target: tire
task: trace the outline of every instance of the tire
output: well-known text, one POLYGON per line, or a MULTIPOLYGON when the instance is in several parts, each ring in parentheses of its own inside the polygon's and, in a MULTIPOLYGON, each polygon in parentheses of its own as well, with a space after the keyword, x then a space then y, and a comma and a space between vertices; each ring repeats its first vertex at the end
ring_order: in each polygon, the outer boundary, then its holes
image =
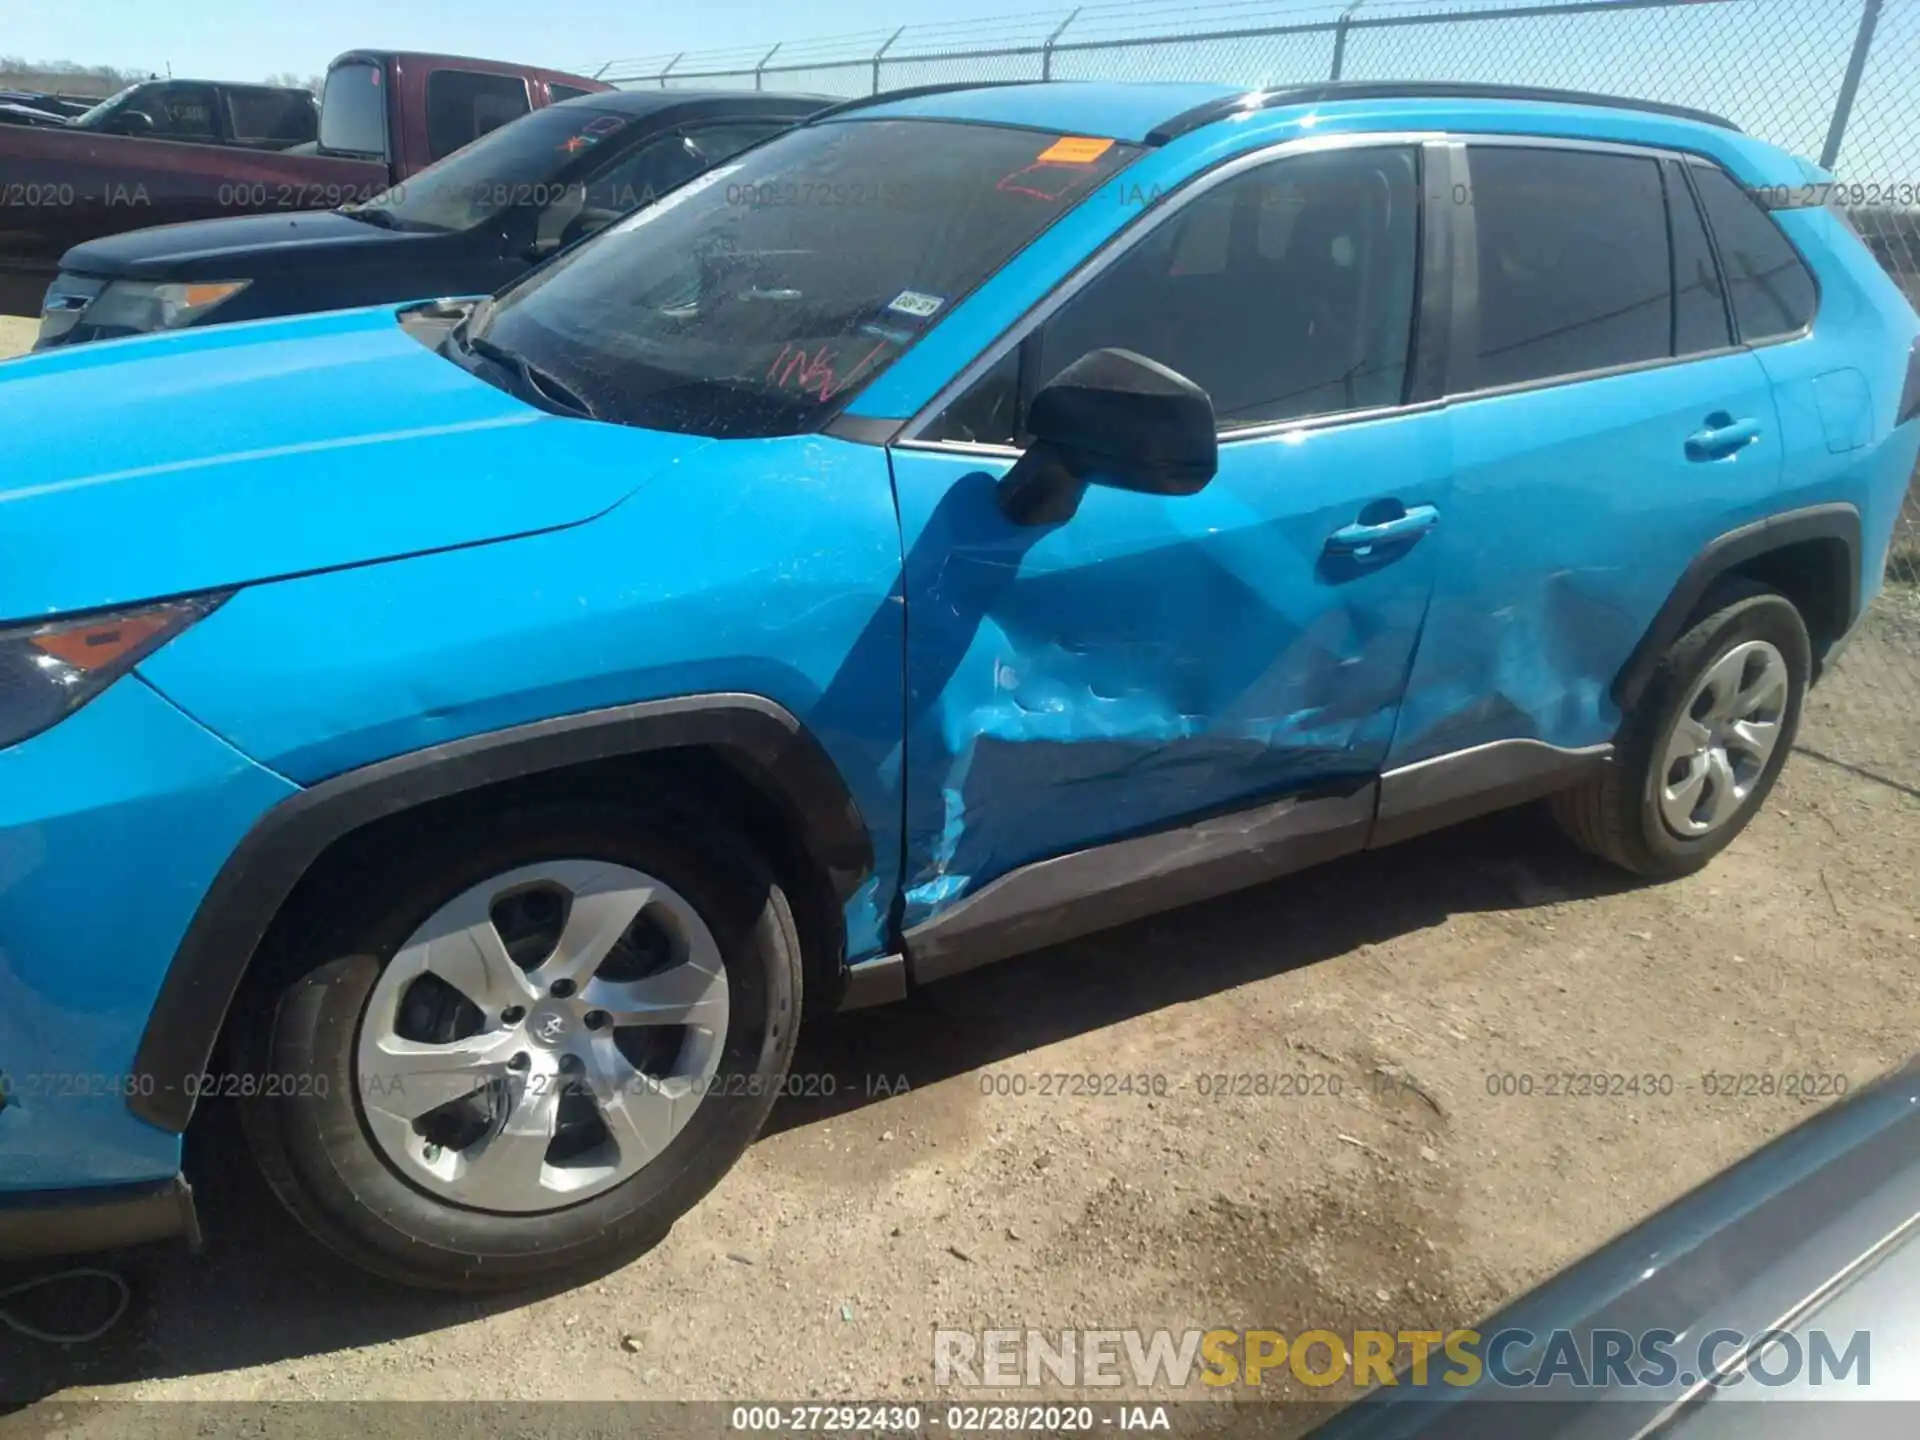
MULTIPOLYGON (((1612 762, 1584 784, 1552 797, 1550 807, 1558 826, 1579 846, 1627 871, 1651 878, 1678 878, 1701 870, 1743 830, 1763 804, 1792 748, 1812 670, 1811 643, 1798 608, 1776 591, 1746 580, 1729 580, 1703 601, 1702 612, 1661 659, 1635 708, 1622 725, 1612 762), (1765 675, 1753 667, 1770 665, 1769 648, 1784 669, 1784 694, 1779 705, 1771 749, 1742 785, 1727 786, 1714 777, 1732 774, 1711 765, 1696 814, 1676 823, 1675 814, 1687 804, 1681 785, 1667 801, 1667 781, 1692 770, 1685 758, 1669 763, 1670 744, 1689 749, 1693 741, 1679 736, 1683 708, 1694 702, 1717 666, 1745 666, 1743 674, 1765 675), (1733 796, 1732 807, 1701 831, 1691 828, 1716 811, 1720 795, 1733 796)), ((1722 745, 1725 755, 1739 755, 1739 746, 1722 745)))
POLYGON ((639 803, 556 796, 410 830, 329 883, 326 931, 260 961, 263 977, 237 1017, 232 1051, 238 1076, 259 1076, 260 1095, 241 1079, 240 1121, 269 1187, 314 1237, 355 1265, 405 1285, 472 1293, 576 1283, 647 1251, 731 1168, 759 1131, 783 1083, 796 1041, 802 983, 801 947, 787 900, 765 862, 723 824, 658 790, 639 803), (410 1122, 402 1113, 433 1102, 444 1074, 385 1075, 367 1057, 395 1051, 411 1066, 427 1044, 440 1054, 484 1057, 484 1085, 410 1122), (605 936, 613 947, 577 985, 557 980, 516 1019, 510 1006, 488 1015, 473 998, 514 982, 503 956, 531 983, 565 965, 576 917, 584 956, 605 936), (690 1053, 700 1058, 699 1084, 645 1079, 640 1061, 607 1060, 633 1033, 677 1064, 690 1053), (491 934, 558 900, 563 918, 489 951, 443 917, 482 915, 491 934), (714 1024, 653 1025, 648 1005, 670 971, 694 982, 682 1009, 714 1024), (607 995, 630 996, 648 1023, 632 1033, 601 1008, 607 995), (603 1136, 584 1151, 597 1165, 556 1160, 562 1146, 595 1134, 589 1108, 603 1136), (424 1013, 448 1026, 421 1041, 400 1035, 424 1013), (645 893, 633 921, 619 921, 620 906, 645 893), (626 966, 620 988, 607 978, 615 964, 626 966), (429 921, 443 939, 422 943, 429 921), (556 1137, 540 1149, 540 1126, 556 1137))

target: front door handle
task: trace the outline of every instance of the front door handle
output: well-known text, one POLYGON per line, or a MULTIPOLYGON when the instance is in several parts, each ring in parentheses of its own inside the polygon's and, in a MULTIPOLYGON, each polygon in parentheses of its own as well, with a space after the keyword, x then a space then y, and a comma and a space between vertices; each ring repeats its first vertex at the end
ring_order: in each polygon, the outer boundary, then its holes
POLYGON ((1377 547, 1414 540, 1435 525, 1439 519, 1437 508, 1431 505, 1419 505, 1407 509, 1398 517, 1375 523, 1354 522, 1336 531, 1326 540, 1326 548, 1329 553, 1366 557, 1377 547))
POLYGON ((1759 421, 1752 419, 1736 420, 1722 412, 1707 416, 1705 428, 1688 436, 1685 445, 1687 459, 1694 461, 1710 461, 1728 457, 1757 440, 1762 432, 1759 421))

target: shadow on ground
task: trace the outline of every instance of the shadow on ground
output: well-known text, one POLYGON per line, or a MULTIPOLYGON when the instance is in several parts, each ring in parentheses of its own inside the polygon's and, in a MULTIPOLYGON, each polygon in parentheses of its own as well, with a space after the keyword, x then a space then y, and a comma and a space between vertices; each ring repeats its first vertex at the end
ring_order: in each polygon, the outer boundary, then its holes
MULTIPOLYGON (((794 1073, 835 1076, 832 1095, 784 1100, 771 1117, 769 1133, 815 1124, 868 1103, 865 1076, 903 1077, 916 1089, 1080 1033, 1332 958, 1359 946, 1435 926, 1454 914, 1518 909, 1615 892, 1631 882, 1566 845, 1534 809, 1508 813, 1014 960, 942 983, 899 1005, 823 1020, 804 1032, 794 1073)), ((382 1342, 471 1320, 539 1297, 478 1300, 411 1293, 362 1275, 334 1259, 288 1219, 246 1161, 232 1114, 210 1109, 188 1137, 188 1172, 196 1186, 208 1248, 197 1258, 174 1246, 87 1260, 124 1273, 134 1288, 130 1312, 106 1337, 86 1345, 57 1346, 0 1330, 0 1414, 69 1388, 223 1371, 382 1342)), ((97 1324, 112 1293, 79 1282, 8 1304, 43 1328, 75 1332, 97 1324)), ((0 1288, 62 1266, 48 1263, 38 1271, 0 1272, 0 1288)))

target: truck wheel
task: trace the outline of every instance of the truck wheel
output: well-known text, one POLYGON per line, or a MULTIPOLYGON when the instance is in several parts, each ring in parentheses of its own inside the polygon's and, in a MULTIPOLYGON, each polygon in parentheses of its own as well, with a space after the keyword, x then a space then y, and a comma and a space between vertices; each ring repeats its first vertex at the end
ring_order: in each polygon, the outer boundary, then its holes
POLYGON ((793 1054, 801 994, 801 950, 787 900, 765 864, 726 827, 665 797, 640 809, 600 800, 540 800, 409 839, 338 886, 338 925, 289 957, 292 979, 239 1017, 241 1120, 268 1184, 312 1234, 351 1262, 404 1284, 479 1292, 564 1282, 607 1270, 652 1247, 736 1162, 765 1121, 793 1054))
POLYGON ((1670 647, 1619 734, 1614 759, 1599 775, 1551 800, 1556 822, 1581 847, 1636 874, 1673 879, 1699 870, 1732 841, 1757 814, 1791 751, 1811 673, 1811 646, 1804 622, 1795 606, 1779 593, 1750 582, 1729 582, 1702 608, 1711 608, 1670 647))

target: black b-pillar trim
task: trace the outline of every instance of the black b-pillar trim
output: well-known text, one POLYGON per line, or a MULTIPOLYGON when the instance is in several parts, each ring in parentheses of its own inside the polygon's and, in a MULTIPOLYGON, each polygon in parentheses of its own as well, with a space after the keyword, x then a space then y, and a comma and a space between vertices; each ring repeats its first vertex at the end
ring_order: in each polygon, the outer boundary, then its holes
POLYGON ((299 880, 332 842, 368 823, 487 785, 593 761, 692 747, 712 748, 787 812, 843 902, 852 895, 874 865, 869 831, 839 772, 818 741, 789 710, 752 694, 716 693, 612 707, 453 741, 344 773, 288 798, 263 816, 235 848, 204 897, 167 972, 135 1057, 130 1112, 164 1130, 183 1132, 195 1108, 196 1078, 208 1065, 221 1025, 257 945, 299 880))

